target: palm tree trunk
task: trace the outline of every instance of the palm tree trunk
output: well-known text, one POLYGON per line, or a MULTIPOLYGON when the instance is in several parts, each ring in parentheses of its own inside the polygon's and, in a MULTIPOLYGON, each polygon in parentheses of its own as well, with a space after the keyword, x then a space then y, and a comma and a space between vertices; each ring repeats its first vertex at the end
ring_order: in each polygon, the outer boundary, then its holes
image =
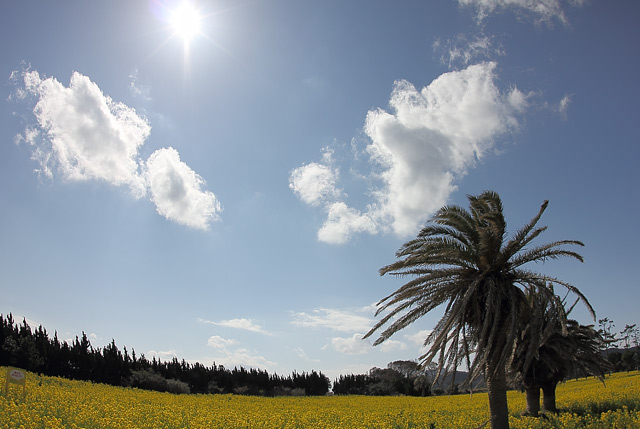
POLYGON ((540 411, 540 387, 536 385, 534 386, 525 386, 526 398, 527 406, 526 411, 526 415, 537 417, 540 411))
POLYGON ((556 390, 557 382, 552 382, 542 386, 543 396, 543 410, 549 412, 553 412, 553 413, 557 412, 556 403, 556 390))
POLYGON ((507 394, 505 369, 502 365, 495 369, 489 362, 486 373, 490 412, 491 415, 490 420, 492 429, 509 429, 507 394))

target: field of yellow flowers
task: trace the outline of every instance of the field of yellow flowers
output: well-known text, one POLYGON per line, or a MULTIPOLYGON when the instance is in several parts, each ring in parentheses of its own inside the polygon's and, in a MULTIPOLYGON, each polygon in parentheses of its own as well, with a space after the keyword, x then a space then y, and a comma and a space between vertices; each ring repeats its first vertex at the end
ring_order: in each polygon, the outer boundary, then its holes
MULTIPOLYGON (((429 397, 425 398, 401 397, 332 396, 322 397, 281 397, 271 398, 228 395, 175 395, 75 381, 27 373, 25 394, 21 386, 11 384, 7 393, 3 382, 0 397, 0 428, 354 428, 476 428, 488 421, 488 403, 486 394, 429 397)), ((640 372, 614 374, 606 379, 606 385, 593 378, 567 382, 558 387, 557 405, 566 412, 546 418, 518 417, 525 408, 524 393, 509 392, 512 428, 640 428, 640 372)), ((7 373, 7 368, 0 367, 1 376, 7 373)))

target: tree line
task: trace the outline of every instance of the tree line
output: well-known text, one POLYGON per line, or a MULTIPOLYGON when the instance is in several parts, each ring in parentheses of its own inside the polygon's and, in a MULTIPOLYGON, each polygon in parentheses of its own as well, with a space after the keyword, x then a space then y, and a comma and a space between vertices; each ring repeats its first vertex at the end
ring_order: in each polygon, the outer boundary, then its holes
POLYGON ((7 317, 0 315, 0 366, 14 366, 45 375, 123 386, 176 393, 228 393, 271 396, 286 395, 324 395, 329 391, 330 381, 322 372, 295 372, 285 377, 259 369, 229 368, 214 363, 210 368, 199 363, 194 364, 175 358, 164 362, 154 357, 150 361, 142 353, 139 357, 133 349, 129 352, 126 347, 119 349, 114 340, 103 348, 93 347, 84 332, 72 342, 60 341, 56 331, 52 339, 41 325, 33 331, 25 319, 18 324, 10 313, 7 317))

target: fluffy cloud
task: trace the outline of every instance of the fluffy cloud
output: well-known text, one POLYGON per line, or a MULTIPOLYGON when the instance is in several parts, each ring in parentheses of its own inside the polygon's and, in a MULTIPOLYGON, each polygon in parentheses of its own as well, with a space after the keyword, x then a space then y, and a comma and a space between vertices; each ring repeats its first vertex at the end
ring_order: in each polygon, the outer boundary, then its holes
POLYGON ((323 348, 324 349, 330 347, 341 353, 352 355, 366 354, 372 347, 371 343, 367 340, 363 340, 363 335, 356 333, 350 337, 344 338, 340 337, 332 338, 331 343, 323 348))
MULTIPOLYGON (((278 365, 255 352, 243 347, 236 347, 241 343, 234 339, 226 339, 219 336, 215 335, 210 337, 207 342, 208 346, 217 350, 218 356, 205 358, 204 361, 212 361, 217 364, 221 364, 227 367, 231 367, 235 366, 249 368, 259 368, 271 370, 278 365)), ((239 327, 246 330, 246 326, 253 329, 256 326, 246 322, 246 319, 236 319, 219 323, 223 326, 239 327)), ((205 323, 220 324, 213 322, 200 319, 200 321, 205 323)))
MULTIPOLYGON (((218 219, 221 206, 212 192, 203 190, 204 180, 179 159, 178 151, 171 148, 158 150, 145 162, 139 158, 139 150, 150 134, 151 128, 146 118, 138 115, 134 109, 114 101, 86 76, 74 71, 67 88, 53 77, 42 79, 37 71, 22 72, 24 87, 16 89, 15 98, 22 101, 30 95, 38 98, 33 111, 38 125, 28 127, 19 139, 25 141, 31 146, 33 159, 39 164, 39 172, 51 178, 59 174, 64 180, 75 181, 98 180, 114 186, 128 186, 135 197, 142 197, 150 190, 152 200, 156 205, 158 213, 173 221, 195 228, 207 229, 210 221, 218 219)), ((17 81, 18 72, 13 72, 12 80, 17 81)))
POLYGON ((225 350, 224 355, 215 357, 209 359, 220 365, 221 364, 228 368, 233 367, 258 368, 268 370, 272 370, 277 367, 277 363, 268 360, 263 356, 256 354, 245 348, 239 348, 232 351, 225 350))
POLYGON ((156 357, 158 359, 164 361, 168 361, 178 357, 177 351, 175 350, 161 351, 149 350, 145 355, 150 358, 156 357))
POLYGON ((367 232, 374 235, 377 231, 377 227, 373 219, 367 214, 362 214, 357 210, 347 206, 344 202, 335 202, 327 205, 327 219, 317 234, 319 240, 331 244, 343 244, 349 240, 354 233, 367 232))
MULTIPOLYGON (((516 88, 502 94, 496 85, 496 62, 485 62, 444 74, 420 90, 404 79, 395 83, 389 102, 389 111, 378 109, 369 111, 366 117, 364 131, 369 140, 366 152, 375 166, 368 177, 381 183, 372 193, 374 200, 363 213, 339 200, 340 194, 320 190, 337 188, 337 172, 331 174, 332 181, 326 181, 326 175, 303 174, 309 164, 293 171, 290 178, 291 186, 302 201, 316 206, 321 205, 327 214, 327 219, 317 235, 320 241, 337 244, 345 243, 354 233, 365 232, 372 234, 382 231, 391 231, 402 237, 414 234, 428 216, 447 203, 450 194, 456 189, 455 180, 464 176, 467 170, 492 147, 496 138, 516 129, 518 125, 516 115, 526 110, 526 96, 516 88), (306 176, 306 181, 299 180, 299 176, 306 176)), ((329 163, 314 164, 313 171, 331 171, 329 163)))
POLYGON ((383 352, 390 352, 400 350, 405 350, 407 347, 406 343, 400 341, 388 339, 387 340, 378 346, 383 352))
MULTIPOLYGON (((478 20, 482 20, 492 13, 501 11, 505 9, 511 8, 532 13, 541 21, 545 22, 549 22, 553 19, 557 19, 563 23, 567 22, 562 5, 560 0, 458 0, 460 5, 476 7, 477 11, 477 16, 478 20)), ((571 0, 567 2, 576 6, 580 6, 584 0, 571 0)))
MULTIPOLYGON (((102 93, 98 86, 87 77, 75 72, 71 76, 69 87, 63 85, 54 78, 42 79, 36 71, 24 73, 24 81, 26 91, 39 97, 33 111, 41 130, 47 137, 47 147, 41 146, 36 148, 42 153, 37 157, 41 162, 42 171, 51 177, 54 164, 65 179, 81 181, 92 180, 101 180, 116 186, 129 185, 136 196, 144 195, 144 183, 138 172, 139 165, 138 150, 150 133, 151 128, 146 120, 136 114, 135 110, 113 100, 102 93)), ((34 134, 25 138, 34 146, 39 145, 34 134)))
POLYGON ((225 349, 228 347, 239 344, 238 343, 238 341, 234 339, 225 339, 221 337, 216 335, 216 336, 210 336, 207 342, 208 346, 218 349, 225 349))
POLYGON ((202 190, 201 186, 205 184, 204 180, 186 164, 180 160, 178 152, 172 148, 164 148, 156 151, 150 156, 146 163, 145 177, 151 194, 151 200, 155 203, 158 213, 169 219, 185 225, 201 229, 207 229, 210 220, 217 219, 221 207, 213 192, 202 190))
POLYGON ((420 353, 424 353, 429 349, 423 344, 432 331, 430 330, 421 330, 415 333, 406 335, 405 334, 405 338, 411 342, 414 345, 420 348, 420 353))
POLYGON ((350 311, 322 308, 314 310, 310 313, 301 312, 293 314, 291 324, 302 327, 329 329, 340 332, 366 332, 372 327, 374 323, 373 319, 358 314, 370 310, 369 306, 363 309, 350 311))
POLYGON ((336 187, 336 182, 338 178, 338 172, 329 166, 317 163, 311 163, 295 169, 290 176, 290 187, 299 198, 304 202, 310 205, 316 206, 328 199, 332 199, 338 196, 339 192, 336 187))

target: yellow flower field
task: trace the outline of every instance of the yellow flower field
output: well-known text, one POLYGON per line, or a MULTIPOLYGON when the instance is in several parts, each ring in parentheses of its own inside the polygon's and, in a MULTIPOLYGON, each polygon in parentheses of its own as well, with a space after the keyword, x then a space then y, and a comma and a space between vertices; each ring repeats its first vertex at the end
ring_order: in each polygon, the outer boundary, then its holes
MULTIPOLYGON (((115 387, 27 373, 26 394, 22 394, 22 386, 10 385, 6 394, 3 382, 0 397, 0 428, 288 428, 477 428, 488 420, 488 404, 486 394, 446 396, 421 398, 409 397, 367 397, 363 396, 285 397, 268 398, 231 395, 178 395, 115 387)), ((614 374, 606 379, 606 386, 595 379, 571 381, 559 386, 557 394, 558 407, 568 411, 549 418, 539 419, 518 416, 525 408, 524 393, 509 392, 512 428, 640 428, 640 373, 636 372, 614 374)), ((6 368, 0 367, 0 374, 6 374, 6 368)))

